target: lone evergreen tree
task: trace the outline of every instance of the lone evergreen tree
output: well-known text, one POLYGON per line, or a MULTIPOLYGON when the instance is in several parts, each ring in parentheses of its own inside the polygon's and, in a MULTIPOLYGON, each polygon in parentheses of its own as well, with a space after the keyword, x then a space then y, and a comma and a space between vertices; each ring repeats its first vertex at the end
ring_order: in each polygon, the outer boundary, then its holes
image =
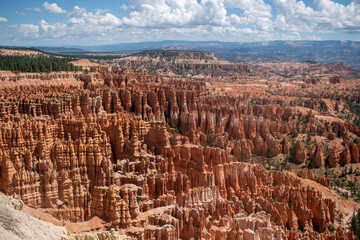
POLYGON ((357 214, 355 210, 354 211, 353 216, 351 222, 351 230, 358 239, 360 239, 360 209, 358 209, 357 214))

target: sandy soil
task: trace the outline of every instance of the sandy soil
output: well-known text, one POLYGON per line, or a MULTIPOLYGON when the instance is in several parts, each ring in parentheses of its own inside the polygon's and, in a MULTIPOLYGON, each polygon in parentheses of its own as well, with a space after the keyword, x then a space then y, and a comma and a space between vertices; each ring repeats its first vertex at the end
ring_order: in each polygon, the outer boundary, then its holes
POLYGON ((81 59, 79 60, 70 62, 74 65, 77 66, 91 67, 96 66, 94 67, 99 66, 99 64, 89 61, 91 60, 85 59, 81 59))

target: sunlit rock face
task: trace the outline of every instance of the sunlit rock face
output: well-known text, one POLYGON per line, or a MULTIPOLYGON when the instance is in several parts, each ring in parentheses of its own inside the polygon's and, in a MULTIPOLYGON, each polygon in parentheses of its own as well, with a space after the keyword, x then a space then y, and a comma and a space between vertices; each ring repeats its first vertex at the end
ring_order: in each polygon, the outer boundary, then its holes
MULTIPOLYGON (((335 202, 327 198, 319 191, 305 186, 300 178, 310 179, 306 173, 300 173, 297 177, 293 172, 268 170, 263 165, 250 163, 254 157, 273 158, 290 155, 296 164, 308 164, 316 168, 359 162, 360 144, 343 141, 328 153, 319 142, 308 150, 305 145, 305 140, 295 139, 295 135, 333 136, 338 139, 345 135, 357 138, 359 130, 354 124, 319 121, 316 114, 301 112, 287 104, 254 103, 250 96, 210 94, 205 82, 167 78, 146 74, 99 69, 93 74, 24 75, 15 79, 12 84, 3 85, 0 94, 0 170, 1 175, 0 190, 23 201, 26 205, 37 208, 45 208, 57 219, 73 222, 87 221, 96 216, 107 222, 109 227, 140 239, 351 239, 353 235, 346 231, 329 232, 328 228, 335 223, 335 202)), ((318 179, 325 186, 329 186, 327 179, 318 179)))

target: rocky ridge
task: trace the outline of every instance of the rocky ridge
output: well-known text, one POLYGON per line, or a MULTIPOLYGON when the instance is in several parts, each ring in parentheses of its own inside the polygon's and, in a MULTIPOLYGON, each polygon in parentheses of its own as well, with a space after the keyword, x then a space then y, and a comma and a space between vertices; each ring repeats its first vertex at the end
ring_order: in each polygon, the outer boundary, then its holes
MULTIPOLYGON (((109 64, 128 68, 134 71, 141 71, 164 76, 174 76, 198 79, 206 79, 206 81, 213 81, 247 83, 251 80, 276 79, 277 81, 288 82, 289 80, 317 84, 327 78, 331 78, 335 75, 347 78, 351 78, 358 75, 357 71, 349 68, 343 63, 339 62, 324 64, 313 62, 270 62, 257 61, 253 62, 231 62, 218 58, 213 52, 191 51, 165 50, 149 50, 138 53, 117 59, 105 61, 109 64)), ((336 79, 333 83, 337 83, 336 79)))

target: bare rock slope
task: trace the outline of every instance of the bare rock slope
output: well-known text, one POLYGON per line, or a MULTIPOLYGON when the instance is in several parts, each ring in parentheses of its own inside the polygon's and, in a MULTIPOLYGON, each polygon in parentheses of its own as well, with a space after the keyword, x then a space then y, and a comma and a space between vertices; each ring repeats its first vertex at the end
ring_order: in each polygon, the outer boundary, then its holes
POLYGON ((21 211, 23 205, 22 201, 13 199, 13 198, 6 196, 0 196, 0 234, 2 239, 13 240, 22 239, 55 240, 59 240, 66 235, 67 231, 64 227, 59 227, 52 224, 37 219, 21 211))

